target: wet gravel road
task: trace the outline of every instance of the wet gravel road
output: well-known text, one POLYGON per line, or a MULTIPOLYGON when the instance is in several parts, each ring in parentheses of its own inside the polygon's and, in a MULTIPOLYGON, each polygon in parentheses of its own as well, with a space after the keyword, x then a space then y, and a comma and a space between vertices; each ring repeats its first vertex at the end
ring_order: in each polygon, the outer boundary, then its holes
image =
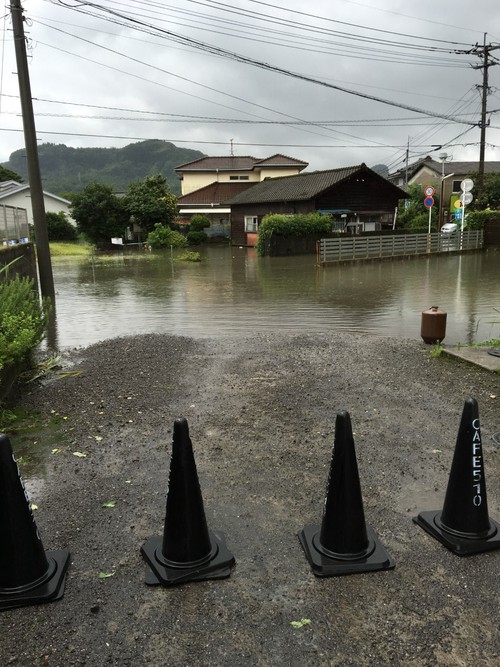
POLYGON ((463 559, 451 553, 411 521, 418 512, 442 507, 464 399, 473 396, 479 403, 490 516, 500 521, 500 450, 492 436, 500 430, 500 376, 451 359, 431 358, 429 348, 418 341, 347 335, 269 335, 198 340, 158 335, 116 339, 68 354, 75 375, 28 386, 17 401, 21 406, 38 411, 42 422, 60 417, 58 451, 47 455, 45 484, 31 494, 45 549, 69 548, 72 557, 62 601, 0 613, 0 665, 20 667, 121 666, 218 667, 315 666, 495 666, 500 664, 500 550, 463 559), (229 579, 194 583, 166 589, 146 586, 140 549, 146 538, 162 534, 173 422, 178 417, 188 418, 209 528, 223 532, 237 563, 229 579), (391 571, 321 579, 313 575, 296 535, 305 525, 320 522, 337 411, 348 410, 352 421, 366 517, 397 564, 391 571))

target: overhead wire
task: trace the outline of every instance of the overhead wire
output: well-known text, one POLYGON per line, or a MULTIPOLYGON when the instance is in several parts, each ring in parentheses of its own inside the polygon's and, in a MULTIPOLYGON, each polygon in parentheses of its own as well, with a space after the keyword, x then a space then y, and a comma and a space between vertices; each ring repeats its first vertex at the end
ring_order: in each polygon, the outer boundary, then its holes
MULTIPOLYGON (((445 118, 449 120, 457 120, 448 116, 397 102, 388 100, 372 95, 340 86, 279 67, 224 49, 210 45, 204 42, 173 33, 159 28, 155 28, 156 32, 166 38, 178 42, 196 45, 201 51, 219 54, 222 56, 243 64, 247 64, 258 68, 310 83, 380 103, 409 110, 421 114, 439 118, 445 118)), ((141 29, 154 29, 150 25, 136 19, 129 19, 132 28, 141 29)), ((104 11, 109 12, 113 15, 123 16, 113 10, 105 9, 104 11)), ((94 6, 94 3, 86 2, 85 6, 94 6)))
MULTIPOLYGON (((49 25, 42 22, 42 24, 57 31, 78 39, 84 42, 93 44, 93 45, 110 52, 114 53, 132 61, 151 68, 162 72, 181 80, 190 82, 204 88, 243 102, 277 114, 290 119, 293 121, 298 121, 303 120, 290 114, 284 113, 259 104, 222 91, 219 91, 210 86, 197 82, 154 65, 135 58, 129 55, 118 52, 115 50, 100 44, 96 44, 82 37, 67 32, 49 25)), ((330 130, 337 134, 345 136, 351 136, 351 138, 359 140, 361 138, 354 135, 348 135, 347 133, 336 130, 330 130)), ((38 41, 42 45, 69 53, 58 47, 45 43, 38 41)), ((303 128, 301 128, 303 131, 318 134, 317 132, 303 128)), ((111 67, 111 69, 116 69, 104 63, 100 63, 105 67, 111 67)), ((131 75, 132 76, 138 76, 129 72, 123 72, 131 75)), ((154 82, 160 85, 165 85, 158 82, 154 82)), ((255 115, 248 112, 244 112, 250 115, 255 115)), ((87 60, 89 59, 82 56, 77 57, 82 57, 87 60)), ((471 121, 462 121, 468 123, 471 121)), ((382 145, 379 142, 378 145, 382 145)))

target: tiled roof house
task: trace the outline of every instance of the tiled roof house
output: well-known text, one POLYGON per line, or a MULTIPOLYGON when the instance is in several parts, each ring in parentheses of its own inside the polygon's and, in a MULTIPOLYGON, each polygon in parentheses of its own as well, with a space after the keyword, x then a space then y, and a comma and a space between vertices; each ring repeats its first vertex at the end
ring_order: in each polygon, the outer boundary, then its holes
POLYGON ((237 195, 228 202, 231 208, 231 239, 233 244, 244 245, 255 245, 259 224, 265 215, 273 213, 287 214, 317 212, 329 213, 346 227, 351 226, 357 229, 375 229, 392 224, 395 210, 399 200, 406 197, 405 192, 382 177, 364 164, 325 171, 318 171, 280 178, 268 179, 237 195))
POLYGON ((228 230, 230 209, 226 202, 234 196, 266 179, 299 174, 309 163, 281 154, 277 154, 263 159, 250 156, 207 156, 179 166, 175 170, 181 180, 181 195, 178 199, 179 215, 180 219, 188 220, 196 213, 207 215, 214 224, 225 226, 228 230))

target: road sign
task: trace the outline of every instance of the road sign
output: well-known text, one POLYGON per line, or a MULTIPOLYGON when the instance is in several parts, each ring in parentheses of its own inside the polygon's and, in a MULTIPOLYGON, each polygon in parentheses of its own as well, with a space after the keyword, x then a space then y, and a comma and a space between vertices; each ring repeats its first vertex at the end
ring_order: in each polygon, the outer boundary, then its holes
POLYGON ((426 208, 431 208, 434 204, 434 200, 432 196, 427 196, 424 200, 424 206, 428 207, 426 208))
POLYGON ((435 191, 434 187, 430 186, 427 186, 424 191, 426 196, 427 197, 431 197, 434 195, 435 191))
POLYGON ((463 192, 460 196, 460 200, 463 205, 467 205, 471 203, 473 200, 473 196, 471 192, 463 192))
POLYGON ((467 178, 462 181, 460 186, 462 191, 465 192, 469 192, 473 189, 474 184, 473 180, 467 178))

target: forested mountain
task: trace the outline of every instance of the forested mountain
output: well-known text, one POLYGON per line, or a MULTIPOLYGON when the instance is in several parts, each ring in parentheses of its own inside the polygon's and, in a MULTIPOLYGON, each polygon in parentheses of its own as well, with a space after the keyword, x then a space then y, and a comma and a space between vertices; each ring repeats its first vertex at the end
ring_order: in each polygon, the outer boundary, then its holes
MULTIPOLYGON (((80 191, 89 183, 93 181, 112 186, 116 192, 123 192, 130 183, 143 180, 147 176, 160 173, 167 179, 172 194, 180 194, 180 182, 174 171, 175 167, 204 156, 201 152, 195 150, 180 148, 169 142, 158 140, 148 140, 130 144, 122 148, 74 148, 61 144, 46 143, 40 145, 38 149, 41 175, 44 190, 59 195, 70 192, 80 191)), ((21 175, 24 181, 28 182, 25 148, 12 153, 8 162, 2 163, 3 167, 14 171, 21 175)))

